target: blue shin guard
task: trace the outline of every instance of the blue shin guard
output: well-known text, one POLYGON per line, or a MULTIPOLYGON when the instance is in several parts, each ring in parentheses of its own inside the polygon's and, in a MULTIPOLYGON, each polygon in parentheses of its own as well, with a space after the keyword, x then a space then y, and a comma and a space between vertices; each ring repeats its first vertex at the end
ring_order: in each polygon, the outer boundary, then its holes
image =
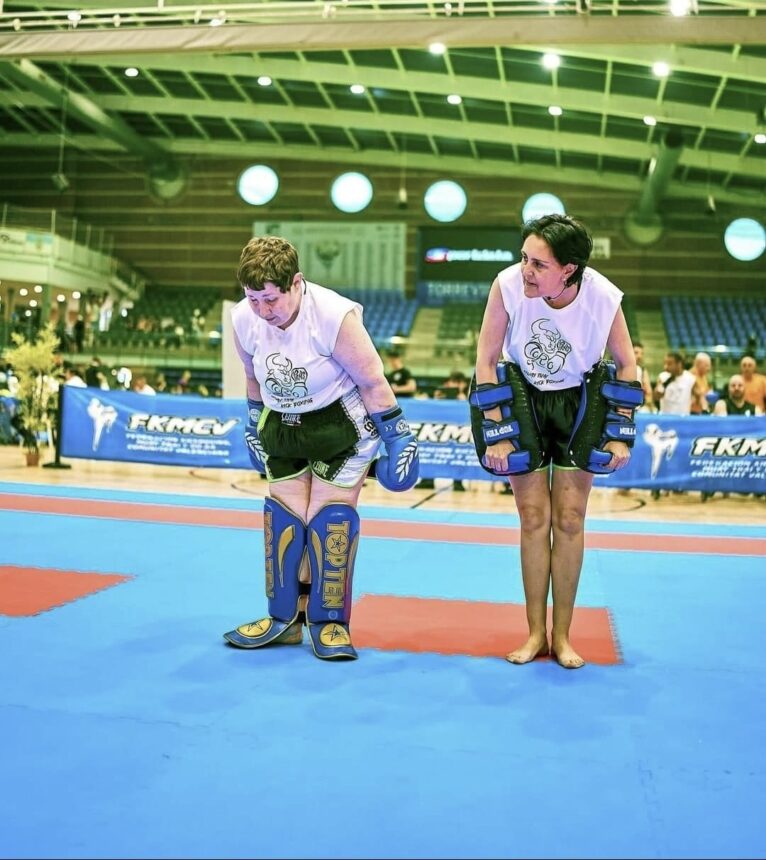
POLYGON ((302 640, 302 624, 298 621, 300 588, 299 575, 306 544, 306 525, 293 512, 276 500, 267 497, 264 507, 265 574, 269 616, 254 622, 242 625, 223 636, 233 646, 250 649, 277 642, 281 644, 299 644, 302 640))
POLYGON ((316 656, 322 659, 355 659, 357 654, 351 642, 349 628, 352 600, 352 581, 354 564, 360 528, 359 515, 349 504, 331 503, 322 508, 310 521, 308 527, 307 547, 311 574, 311 586, 307 608, 307 623, 312 646, 316 656))

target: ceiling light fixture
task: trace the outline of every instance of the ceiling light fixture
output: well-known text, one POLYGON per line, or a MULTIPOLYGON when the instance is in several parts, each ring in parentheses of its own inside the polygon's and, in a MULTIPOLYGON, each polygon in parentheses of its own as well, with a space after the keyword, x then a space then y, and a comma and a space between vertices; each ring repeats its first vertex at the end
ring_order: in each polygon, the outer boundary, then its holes
POLYGON ((643 121, 646 126, 653 127, 657 126, 657 122, 656 117, 649 115, 643 117, 643 121))
POLYGON ((445 54, 446 50, 446 44, 439 42, 430 43, 428 49, 431 54, 439 56, 445 54))
POLYGON ((457 94, 449 94, 447 98, 448 103, 456 106, 462 104, 462 97, 457 94))
POLYGON ((688 15, 692 10, 692 4, 691 0, 670 0, 670 11, 673 16, 678 17, 682 17, 688 15))
POLYGON ((652 66, 652 70, 653 74, 657 77, 664 78, 669 76, 670 72, 670 67, 666 62, 662 61, 656 61, 652 66))
POLYGON ((558 68, 561 64, 561 58, 558 54, 552 53, 545 53, 542 58, 542 63, 545 68, 552 71, 558 68))
POLYGON ((548 111, 551 116, 558 117, 563 114, 563 110, 560 106, 556 105, 552 105, 548 107, 548 111))

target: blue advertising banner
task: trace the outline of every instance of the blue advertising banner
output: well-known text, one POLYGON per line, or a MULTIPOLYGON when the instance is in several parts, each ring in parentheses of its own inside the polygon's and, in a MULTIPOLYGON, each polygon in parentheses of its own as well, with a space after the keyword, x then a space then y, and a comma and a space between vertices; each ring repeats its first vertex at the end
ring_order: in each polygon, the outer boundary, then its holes
MULTIPOLYGON (((243 429, 247 418, 245 400, 168 395, 149 396, 132 393, 66 386, 64 391, 61 456, 186 466, 249 469, 250 465, 243 439, 243 429)), ((596 476, 595 485, 656 489, 698 490, 711 492, 766 493, 766 417, 681 417, 638 413, 637 437, 630 465, 611 476, 596 476)), ((468 405, 465 401, 416 399, 401 400, 406 415, 418 440, 422 477, 470 480, 499 480, 481 469, 472 442, 468 405)))
POLYGON ((747 417, 737 416, 720 417, 706 416, 668 416, 639 413, 637 417, 637 436, 630 464, 610 477, 597 477, 596 483, 609 486, 654 489, 696 490, 710 492, 766 493, 766 416, 747 417))
POLYGON ((191 395, 145 395, 123 391, 104 391, 99 389, 64 386, 61 429, 61 456, 68 457, 138 462, 169 465, 249 469, 250 463, 243 439, 243 429, 247 419, 246 401, 199 397, 191 395))

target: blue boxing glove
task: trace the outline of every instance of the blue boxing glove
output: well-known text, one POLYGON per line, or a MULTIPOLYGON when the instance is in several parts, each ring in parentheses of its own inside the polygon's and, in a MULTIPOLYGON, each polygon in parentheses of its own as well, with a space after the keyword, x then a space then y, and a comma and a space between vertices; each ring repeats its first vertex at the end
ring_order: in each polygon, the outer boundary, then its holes
POLYGON ((245 428, 245 438, 251 463, 254 469, 261 474, 266 474, 265 459, 265 455, 258 434, 258 426, 264 407, 264 402, 247 398, 248 410, 248 423, 245 428))
POLYGON ((404 491, 413 487, 419 478, 419 463, 416 439, 407 422, 400 407, 397 405, 387 410, 371 414, 371 418, 382 440, 385 450, 376 462, 376 477, 383 487, 392 491, 404 491))

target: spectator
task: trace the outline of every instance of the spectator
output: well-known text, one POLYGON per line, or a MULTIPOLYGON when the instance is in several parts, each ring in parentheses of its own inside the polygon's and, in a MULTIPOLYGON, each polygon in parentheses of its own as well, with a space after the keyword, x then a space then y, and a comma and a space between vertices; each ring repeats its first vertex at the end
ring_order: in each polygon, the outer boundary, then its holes
POLYGON ((766 377, 757 371, 757 365, 755 357, 750 355, 746 355, 741 358, 740 369, 744 384, 744 396, 746 401, 759 408, 762 413, 766 412, 766 377))
POLYGON ((684 367, 684 357, 678 352, 667 352, 664 361, 664 370, 659 374, 654 390, 655 401, 658 405, 660 414, 686 415, 690 414, 692 399, 692 389, 695 383, 695 376, 684 367))
POLYGON ((80 374, 79 369, 71 365, 66 365, 64 371, 64 384, 74 387, 79 387, 83 388, 88 386, 82 378, 80 374))
POLYGON ((709 354, 702 352, 697 352, 692 365, 691 372, 694 377, 694 383, 692 388, 690 414, 699 415, 709 414, 711 408, 709 400, 710 395, 714 393, 709 377, 712 367, 712 363, 709 354))
POLYGON ((182 373, 177 382, 177 391, 176 389, 171 393, 179 393, 183 394, 191 392, 190 386, 192 375, 191 371, 189 369, 185 369, 182 373))
POLYGON ((461 371, 457 370, 453 370, 445 381, 439 387, 434 390, 434 399, 452 399, 467 400, 467 395, 469 383, 468 377, 461 371))
POLYGON ((749 402, 745 398, 745 382, 743 376, 739 374, 734 374, 729 378, 727 395, 719 399, 716 403, 713 411, 714 415, 720 416, 741 415, 749 416, 763 414, 763 410, 749 402))
POLYGON ((77 319, 73 326, 73 338, 75 350, 78 354, 83 352, 85 333, 85 323, 82 315, 78 315, 77 319))
POLYGON ((146 375, 141 374, 134 376, 133 383, 133 392, 146 395, 155 395, 156 393, 155 389, 147 383, 146 375))
POLYGON ((100 359, 95 356, 91 360, 90 364, 85 371, 85 382, 87 386, 98 388, 104 390, 109 390, 110 386, 103 370, 100 359))
POLYGON ((416 394, 417 390, 417 382, 410 372, 405 366, 401 354, 398 350, 391 349, 386 354, 390 368, 389 372, 384 375, 394 393, 398 396, 412 396, 416 394))
POLYGON ((636 359, 638 380, 641 384, 644 395, 644 402, 638 411, 650 412, 654 412, 654 406, 651 382, 649 373, 644 364, 644 346, 640 341, 633 342, 634 355, 636 359))

